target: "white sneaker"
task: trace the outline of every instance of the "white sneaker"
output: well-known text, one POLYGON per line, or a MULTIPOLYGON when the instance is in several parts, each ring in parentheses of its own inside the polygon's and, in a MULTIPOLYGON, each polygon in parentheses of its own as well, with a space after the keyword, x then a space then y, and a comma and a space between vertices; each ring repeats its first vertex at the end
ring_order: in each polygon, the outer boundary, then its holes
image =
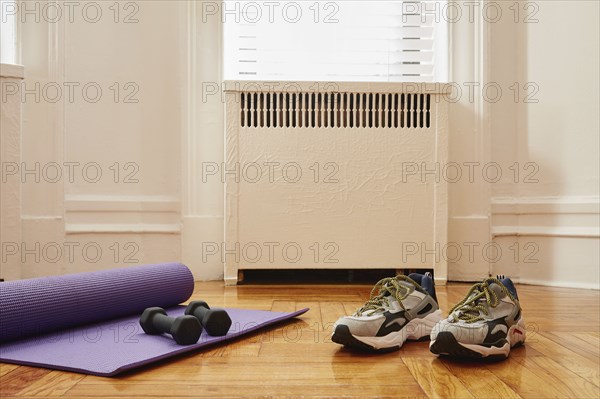
POLYGON ((454 307, 447 318, 436 324, 431 334, 430 350, 433 354, 472 358, 480 358, 487 357, 504 359, 509 356, 510 349, 523 343, 526 337, 526 328, 521 313, 521 309, 515 287, 511 280, 501 275, 496 278, 489 278, 473 286, 465 298, 454 307))
POLYGON ((332 341, 348 347, 384 352, 398 350, 406 340, 428 340, 433 327, 442 318, 437 301, 434 284, 430 274, 421 274, 413 273, 408 276, 400 275, 395 277, 382 279, 372 289, 371 298, 351 316, 345 316, 338 319, 333 328, 332 341))

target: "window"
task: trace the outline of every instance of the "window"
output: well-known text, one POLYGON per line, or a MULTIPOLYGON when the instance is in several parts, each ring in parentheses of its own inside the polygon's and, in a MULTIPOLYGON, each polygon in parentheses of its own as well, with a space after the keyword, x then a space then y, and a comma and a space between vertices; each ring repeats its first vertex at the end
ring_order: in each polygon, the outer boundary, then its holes
POLYGON ((16 62, 16 14, 17 6, 15 0, 0 0, 0 63, 15 64, 16 62))
POLYGON ((280 2, 225 1, 222 6, 221 17, 224 24, 224 78, 232 80, 377 81, 399 82, 408 81, 420 82, 447 81, 448 60, 447 25, 439 10, 446 2, 440 1, 289 1, 280 2))

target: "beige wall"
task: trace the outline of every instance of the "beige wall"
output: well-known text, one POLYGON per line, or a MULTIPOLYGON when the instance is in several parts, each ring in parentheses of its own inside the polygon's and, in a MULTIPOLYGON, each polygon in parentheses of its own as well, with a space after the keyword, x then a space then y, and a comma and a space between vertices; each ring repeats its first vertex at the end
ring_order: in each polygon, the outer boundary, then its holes
POLYGON ((491 80, 506 86, 519 82, 521 87, 519 101, 515 103, 513 97, 515 91, 507 91, 501 102, 491 108, 491 124, 494 131, 492 136, 494 158, 501 163, 522 162, 534 162, 540 167, 536 175, 540 183, 526 183, 521 178, 518 185, 513 184, 513 176, 505 175, 504 183, 493 186, 494 197, 515 195, 535 197, 599 196, 600 168, 598 155, 599 141, 599 60, 600 36, 598 20, 599 3, 586 1, 539 1, 539 11, 534 15, 540 22, 515 25, 512 20, 505 20, 500 24, 491 24, 491 56, 490 60, 491 80), (527 84, 531 84, 528 89, 523 88, 527 84))
MULTIPOLYGON (((203 100, 202 83, 220 81, 220 30, 218 24, 202 23, 197 2, 136 2, 140 9, 121 9, 117 24, 107 2, 102 20, 94 24, 76 17, 75 22, 31 22, 21 25, 21 62, 26 65, 27 85, 80 83, 75 102, 32 101, 30 96, 23 103, 22 159, 28 163, 98 162, 105 178, 100 183, 88 183, 78 170, 74 180, 27 182, 22 185, 22 236, 27 244, 98 244, 104 257, 92 263, 77 249, 75 261, 27 260, 19 271, 22 278, 124 264, 130 254, 139 264, 183 259, 201 279, 221 279, 224 270, 220 261, 203 262, 197 243, 223 241, 223 188, 220 183, 200 184, 202 162, 223 163, 222 103, 219 95, 203 100), (81 100, 81 85, 96 82, 103 90, 103 98, 96 103, 81 100), (113 165, 117 162, 120 173, 115 184, 113 165), (114 82, 119 86, 118 101, 114 102, 114 82), (125 96, 132 93, 138 102, 125 102, 125 96), (122 22, 133 11, 134 23, 122 22), (133 171, 133 183, 123 181, 133 171)), ((452 25, 452 79, 464 86, 465 82, 497 82, 504 90, 500 102, 470 101, 464 97, 450 108, 449 161, 460 162, 498 162, 504 173, 500 183, 481 181, 449 184, 449 241, 461 244, 475 242, 482 246, 491 242, 501 245, 505 256, 493 263, 479 255, 473 262, 449 262, 449 279, 475 280, 490 273, 510 273, 520 280, 555 285, 598 286, 598 248, 598 130, 598 3, 589 1, 539 1, 534 23, 521 23, 532 9, 521 9, 520 23, 513 22, 512 2, 503 2, 503 17, 499 22, 480 25, 462 21, 452 25), (537 166, 537 183, 526 183, 523 177, 537 166), (537 263, 522 262, 532 252, 530 244, 537 245, 537 263), (534 87, 540 89, 533 97, 538 103, 524 103, 524 98, 534 87), (517 162, 521 172, 516 183, 509 167, 517 162), (515 81, 521 86, 518 102, 513 101, 515 81), (509 248, 520 248, 517 261, 509 248), (533 83, 528 92, 522 86, 533 83)))
MULTIPOLYGON (((493 160, 503 165, 518 164, 521 173, 517 179, 512 171, 504 175, 502 181, 492 186, 493 219, 492 230, 505 251, 510 254, 492 267, 493 272, 509 272, 525 282, 592 287, 598 287, 599 241, 599 135, 599 62, 600 36, 598 19, 599 3, 587 1, 536 1, 537 9, 522 9, 521 20, 530 12, 537 22, 515 24, 509 19, 497 24, 490 24, 491 52, 490 62, 491 79, 506 87, 518 82, 521 88, 518 99, 514 100, 515 91, 508 91, 502 101, 490 107, 490 118, 493 160), (521 250, 517 263, 511 258, 515 251, 507 248, 516 244, 521 250), (524 262, 527 253, 537 262, 524 262)), ((512 11, 507 6, 503 9, 509 16, 512 11)))
POLYGON ((3 264, 3 276, 31 277, 122 266, 183 260, 199 279, 221 279, 224 265, 219 261, 203 262, 198 250, 202 241, 223 242, 223 186, 199 184, 202 161, 223 162, 222 104, 220 96, 212 96, 207 103, 202 100, 202 81, 219 82, 219 27, 201 23, 199 2, 163 1, 118 3, 94 2, 77 4, 71 13, 61 1, 53 5, 63 10, 60 18, 50 18, 44 13, 45 2, 25 1, 18 5, 30 11, 20 23, 20 60, 28 74, 19 92, 24 93, 21 144, 23 168, 38 169, 37 174, 17 178, 22 191, 21 210, 22 243, 10 266, 3 264), (54 180, 55 164, 62 176, 54 180))
MULTIPOLYGON (((185 58, 186 29, 180 22, 184 14, 181 6, 172 6, 164 2, 121 3, 117 15, 113 3, 92 3, 100 8, 101 18, 93 8, 83 15, 81 3, 69 19, 65 11, 58 20, 27 13, 19 27, 21 43, 20 61, 24 64, 27 77, 21 87, 23 115, 21 145, 22 167, 39 171, 20 178, 22 193, 22 242, 16 258, 20 258, 19 273, 23 278, 137 264, 180 260, 181 145, 183 86, 185 58)), ((43 2, 32 1, 19 4, 31 10, 44 6, 43 2)), ((66 11, 64 3, 56 2, 57 6, 66 11)))

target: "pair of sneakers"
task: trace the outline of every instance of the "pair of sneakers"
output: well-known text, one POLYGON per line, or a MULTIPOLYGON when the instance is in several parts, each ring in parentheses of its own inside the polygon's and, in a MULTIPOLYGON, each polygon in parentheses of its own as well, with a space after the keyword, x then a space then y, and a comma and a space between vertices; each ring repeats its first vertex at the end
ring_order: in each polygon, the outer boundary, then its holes
POLYGON ((421 274, 413 273, 408 276, 401 275, 380 280, 371 291, 370 299, 352 315, 342 317, 334 324, 333 341, 348 347, 381 352, 398 350, 406 340, 430 340, 430 350, 433 354, 475 358, 507 358, 511 348, 521 344, 525 341, 526 331, 515 286, 510 279, 503 276, 489 278, 472 286, 465 298, 453 307, 448 317, 444 319, 438 305, 433 279, 429 273, 421 274))

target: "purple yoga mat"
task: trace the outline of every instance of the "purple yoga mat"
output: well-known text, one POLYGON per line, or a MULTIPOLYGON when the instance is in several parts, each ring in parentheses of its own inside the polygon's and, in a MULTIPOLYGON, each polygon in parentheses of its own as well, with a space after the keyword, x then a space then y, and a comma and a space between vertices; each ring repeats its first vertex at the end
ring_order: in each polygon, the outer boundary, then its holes
MULTIPOLYGON (((0 347, 0 360, 4 362, 57 369, 101 376, 110 376, 180 354, 196 350, 203 347, 232 339, 278 322, 292 318, 304 313, 308 308, 292 313, 287 313, 253 310, 227 309, 232 321, 231 331, 224 337, 210 337, 204 331, 197 344, 185 346, 178 345, 168 335, 154 336, 145 334, 139 325, 139 316, 132 316, 76 328, 3 344, 0 347)), ((167 309, 168 315, 177 316, 184 314, 185 307, 178 306, 167 309)))
POLYGON ((178 263, 149 265, 100 271, 13 281, 0 284, 0 342, 38 335, 44 333, 138 313, 151 306, 170 307, 186 301, 193 293, 194 285, 193 275, 185 265, 178 263))
POLYGON ((227 309, 232 321, 232 327, 225 337, 210 337, 204 331, 197 344, 186 346, 177 345, 168 335, 151 336, 144 333, 139 325, 140 314, 146 308, 152 306, 165 307, 170 316, 178 316, 183 314, 185 307, 176 305, 189 299, 194 289, 193 276, 187 267, 181 264, 171 263, 105 271, 0 283, 0 361, 10 363, 71 371, 102 376, 110 376, 176 355, 235 338, 275 323, 292 318, 304 313, 307 309, 291 313, 236 309, 227 309))

